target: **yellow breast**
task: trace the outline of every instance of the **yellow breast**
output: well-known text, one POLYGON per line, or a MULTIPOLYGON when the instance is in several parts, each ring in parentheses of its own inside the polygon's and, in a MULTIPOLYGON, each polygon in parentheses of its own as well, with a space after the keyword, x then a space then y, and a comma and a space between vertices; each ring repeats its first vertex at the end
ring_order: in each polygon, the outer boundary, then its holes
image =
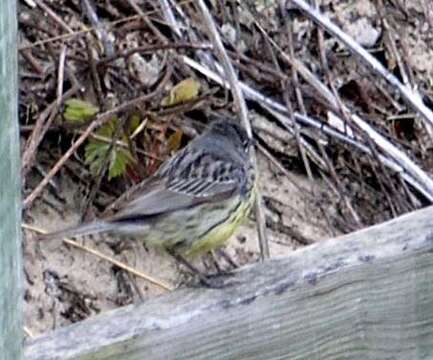
POLYGON ((223 246, 225 243, 233 234, 239 226, 247 217, 254 203, 255 195, 255 188, 253 188, 248 197, 242 200, 242 202, 229 218, 223 223, 215 227, 202 238, 195 241, 190 248, 186 250, 185 255, 191 257, 211 250, 223 246))

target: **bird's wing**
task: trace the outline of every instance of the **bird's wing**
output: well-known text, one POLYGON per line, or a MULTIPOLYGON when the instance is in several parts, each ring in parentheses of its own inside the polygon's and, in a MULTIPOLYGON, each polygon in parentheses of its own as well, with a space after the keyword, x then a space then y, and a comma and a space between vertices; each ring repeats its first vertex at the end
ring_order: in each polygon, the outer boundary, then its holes
POLYGON ((222 201, 227 199, 239 190, 239 183, 236 172, 230 173, 227 169, 227 163, 215 161, 212 164, 212 168, 216 175, 212 177, 207 176, 205 173, 174 170, 172 174, 164 174, 164 176, 156 176, 147 183, 147 188, 143 189, 133 200, 123 206, 109 221, 120 221, 130 219, 135 219, 155 216, 163 213, 175 211, 209 201, 222 201))

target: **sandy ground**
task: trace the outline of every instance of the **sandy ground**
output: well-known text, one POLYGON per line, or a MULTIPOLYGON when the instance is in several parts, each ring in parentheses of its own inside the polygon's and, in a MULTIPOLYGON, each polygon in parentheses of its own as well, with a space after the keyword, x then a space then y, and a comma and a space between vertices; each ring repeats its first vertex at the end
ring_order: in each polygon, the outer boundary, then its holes
MULTIPOLYGON (((91 316, 123 305, 142 301, 167 291, 140 278, 121 270, 104 259, 56 240, 45 242, 38 242, 32 231, 25 231, 25 326, 35 335, 91 316)), ((284 256, 303 244, 298 241, 316 242, 332 235, 314 201, 308 194, 308 183, 303 176, 292 174, 291 180, 277 171, 265 159, 260 159, 260 180, 266 207, 266 215, 271 225, 267 232, 270 243, 271 258, 284 256)), ((166 282, 175 287, 182 286, 189 281, 186 270, 165 253, 145 246, 137 241, 116 239, 105 236, 78 238, 78 242, 116 259, 143 273, 166 282)), ((35 226, 51 231, 77 223, 79 216, 78 205, 80 201, 77 186, 68 179, 63 178, 60 182, 62 194, 67 200, 66 209, 62 210, 62 215, 43 201, 32 211, 35 226)), ((259 257, 257 234, 252 216, 230 240, 224 251, 237 266, 257 261, 259 257)), ((195 265, 205 271, 215 272, 214 258, 221 269, 232 269, 227 259, 218 254, 213 257, 203 256, 195 260, 195 265)), ((57 202, 50 196, 50 202, 57 202)))

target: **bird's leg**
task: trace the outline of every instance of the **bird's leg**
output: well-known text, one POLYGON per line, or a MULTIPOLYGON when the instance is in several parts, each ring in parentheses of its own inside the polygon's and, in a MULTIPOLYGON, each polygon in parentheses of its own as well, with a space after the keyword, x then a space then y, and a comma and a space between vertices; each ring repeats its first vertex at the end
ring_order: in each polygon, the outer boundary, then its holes
POLYGON ((195 273, 193 274, 201 275, 201 273, 195 266, 190 263, 181 255, 175 250, 173 249, 166 249, 169 254, 170 255, 178 262, 185 266, 186 267, 192 272, 195 273))
POLYGON ((208 277, 227 276, 231 276, 233 275, 232 271, 238 267, 228 255, 221 249, 211 250, 207 255, 208 261, 210 261, 213 268, 215 268, 216 272, 208 275, 208 277), (227 265, 223 267, 220 264, 221 261, 226 261, 227 265), (224 267, 228 267, 228 269, 224 269, 224 267))
POLYGON ((221 280, 215 279, 217 278, 212 278, 202 273, 194 266, 181 255, 174 249, 166 249, 168 254, 172 256, 175 260, 183 265, 190 270, 190 271, 198 276, 201 284, 207 287, 212 288, 220 288, 224 286, 224 285, 221 280))
POLYGON ((213 251, 209 251, 206 257, 212 263, 208 266, 214 266, 212 267, 216 270, 216 274, 220 274, 224 272, 219 263, 218 260, 217 254, 213 251))
POLYGON ((223 249, 216 249, 215 252, 220 256, 229 264, 232 269, 230 270, 232 271, 238 268, 239 266, 231 256, 223 249))

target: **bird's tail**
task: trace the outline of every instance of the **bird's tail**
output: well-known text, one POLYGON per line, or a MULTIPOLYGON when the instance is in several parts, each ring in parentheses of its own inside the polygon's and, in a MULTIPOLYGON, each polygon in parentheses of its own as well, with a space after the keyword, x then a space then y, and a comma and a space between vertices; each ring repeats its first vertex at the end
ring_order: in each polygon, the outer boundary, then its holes
POLYGON ((96 221, 88 223, 68 228, 58 231, 51 233, 40 235, 39 240, 49 240, 61 238, 70 237, 83 236, 93 234, 98 234, 104 232, 108 232, 114 229, 116 225, 112 223, 104 221, 96 221))

